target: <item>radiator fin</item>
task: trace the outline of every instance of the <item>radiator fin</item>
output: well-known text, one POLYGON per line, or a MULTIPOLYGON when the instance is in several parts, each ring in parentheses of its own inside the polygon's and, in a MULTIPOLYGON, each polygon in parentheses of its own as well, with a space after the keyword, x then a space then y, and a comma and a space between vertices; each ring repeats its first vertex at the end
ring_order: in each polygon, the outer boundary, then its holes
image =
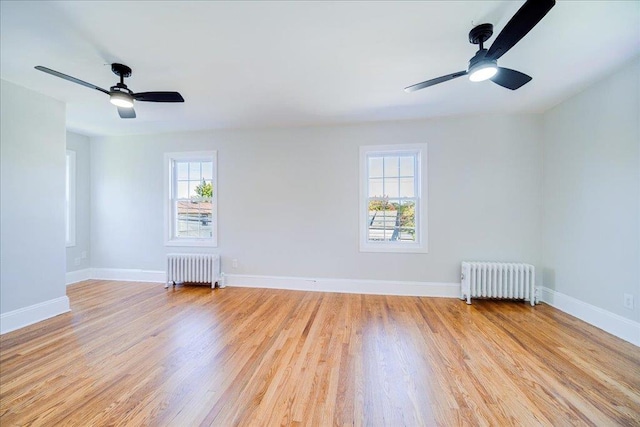
POLYGON ((532 306, 535 305, 535 267, 529 264, 515 263, 481 262, 462 262, 461 299, 467 299, 467 303, 471 304, 471 298, 521 299, 530 302, 532 306))

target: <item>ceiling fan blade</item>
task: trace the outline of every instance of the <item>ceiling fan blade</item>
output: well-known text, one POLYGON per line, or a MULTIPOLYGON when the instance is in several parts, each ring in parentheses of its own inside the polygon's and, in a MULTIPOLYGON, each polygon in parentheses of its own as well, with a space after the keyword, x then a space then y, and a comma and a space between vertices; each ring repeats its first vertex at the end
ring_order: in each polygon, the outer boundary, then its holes
POLYGON ((35 66, 34 68, 38 70, 72 82, 78 84, 82 85, 86 87, 100 91, 106 94, 109 94, 109 91, 92 84, 73 77, 45 67, 41 66, 35 66))
POLYGON ((497 37, 486 54, 486 58, 491 59, 498 59, 522 39, 531 29, 535 27, 538 23, 548 12, 555 4, 555 0, 527 0, 525 4, 521 7, 506 25, 497 37))
POLYGON ((532 77, 518 71, 502 67, 498 67, 498 71, 495 76, 490 79, 497 84, 508 89, 515 90, 532 80, 532 77))
POLYGON ((132 118, 136 118, 136 114, 134 109, 132 108, 126 108, 118 107, 117 109, 119 114, 121 118, 126 119, 132 118))
POLYGON ((407 87, 404 90, 407 92, 412 92, 418 90, 454 79, 462 76, 467 74, 467 71, 461 71, 454 73, 429 80, 407 87))
POLYGON ((184 102, 184 99, 179 92, 145 92, 133 94, 134 99, 138 101, 157 102, 184 102))

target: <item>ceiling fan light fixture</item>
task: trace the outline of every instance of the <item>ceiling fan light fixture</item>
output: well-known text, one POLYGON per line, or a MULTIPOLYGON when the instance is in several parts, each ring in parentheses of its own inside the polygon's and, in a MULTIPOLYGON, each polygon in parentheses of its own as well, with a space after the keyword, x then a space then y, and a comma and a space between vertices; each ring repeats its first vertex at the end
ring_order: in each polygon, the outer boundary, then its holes
POLYGON ((130 94, 122 92, 112 91, 110 94, 110 102, 115 105, 119 107, 126 108, 133 108, 134 103, 133 102, 133 98, 130 94))
POLYGON ((497 64, 495 60, 487 60, 479 63, 473 66, 469 71, 469 80, 473 82, 478 82, 482 81, 487 80, 495 76, 498 71, 497 64))

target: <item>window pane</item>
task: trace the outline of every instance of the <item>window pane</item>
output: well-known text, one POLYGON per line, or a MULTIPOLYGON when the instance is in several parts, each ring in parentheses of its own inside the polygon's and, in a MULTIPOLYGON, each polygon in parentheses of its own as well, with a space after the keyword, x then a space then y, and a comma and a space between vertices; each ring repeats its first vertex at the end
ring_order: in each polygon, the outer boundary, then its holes
POLYGON ((188 186, 188 181, 179 181, 177 184, 177 193, 176 197, 182 199, 188 198, 189 193, 188 186))
POLYGON ((369 169, 368 173, 370 178, 378 178, 383 176, 383 158, 381 157, 369 157, 369 169))
POLYGON ((400 178, 400 192, 399 196, 402 197, 415 197, 415 182, 413 178, 400 178))
POLYGON ((200 162, 190 162, 189 165, 189 180, 193 180, 200 181, 201 177, 200 162))
POLYGON ((186 235, 189 237, 196 237, 198 233, 198 225, 197 221, 195 221, 187 220, 186 225, 186 235))
POLYGON ((368 241, 392 241, 397 234, 397 226, 398 212, 393 205, 390 204, 383 201, 369 201, 368 230, 368 241))
POLYGON ((382 178, 371 178, 373 179, 369 179, 369 197, 382 197, 384 196, 383 191, 383 182, 382 178))
POLYGON ((191 180, 193 181, 189 181, 189 198, 200 197, 198 193, 198 189, 201 185, 203 183, 196 180, 191 180))
POLYGON ((187 230, 187 226, 188 224, 185 217, 187 209, 189 205, 188 202, 180 201, 175 202, 176 210, 175 208, 176 216, 176 225, 175 236, 184 236, 187 230))
POLYGON ((398 205, 398 225, 399 229, 398 240, 403 241, 416 242, 415 223, 415 208, 416 204, 415 201, 405 201, 398 205))
POLYGON ((401 227, 399 230, 398 239, 399 241, 404 242, 415 242, 416 240, 416 235, 415 228, 409 228, 401 227))
MULTIPOLYGON (((399 178, 384 178, 384 196, 389 197, 400 197, 399 190, 399 178)), ((386 167, 386 160, 385 162, 385 169, 386 167)))
POLYGON ((184 162, 175 162, 177 179, 180 180, 187 180, 188 178, 188 163, 184 162))
POLYGON ((400 159, 400 175, 406 177, 410 177, 414 176, 414 170, 415 156, 401 156, 400 159))
POLYGON ((213 178, 213 163, 211 162, 202 162, 202 178, 206 180, 212 180, 213 178))
POLYGON ((192 184, 194 193, 193 196, 196 197, 213 197, 213 186, 211 181, 203 180, 199 182, 193 181, 192 184))
POLYGON ((373 200, 369 200, 368 205, 369 212, 370 211, 376 211, 387 210, 389 205, 389 204, 388 200, 382 199, 384 200, 375 199, 373 200))
POLYGON ((384 176, 387 177, 394 176, 392 177, 397 177, 399 172, 399 158, 396 156, 391 156, 387 157, 384 157, 384 176))

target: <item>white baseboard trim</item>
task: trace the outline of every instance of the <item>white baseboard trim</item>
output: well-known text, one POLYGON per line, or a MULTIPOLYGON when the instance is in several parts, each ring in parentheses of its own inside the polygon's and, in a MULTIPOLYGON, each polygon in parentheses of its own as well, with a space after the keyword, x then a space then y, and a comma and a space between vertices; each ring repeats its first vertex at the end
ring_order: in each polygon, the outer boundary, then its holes
POLYGON ((542 301, 558 309, 584 321, 622 339, 640 347, 640 323, 592 305, 572 297, 545 287, 539 287, 539 296, 542 301))
POLYGON ((368 280, 289 277, 245 275, 231 274, 224 274, 226 285, 232 287, 245 287, 278 289, 308 291, 364 294, 439 297, 459 298, 460 292, 460 283, 423 282, 368 280))
POLYGON ((144 270, 136 269, 123 269, 101 268, 91 268, 91 279, 102 280, 124 281, 153 282, 164 283, 166 280, 166 275, 165 271, 144 270))
POLYGON ((66 285, 68 285, 82 281, 86 280, 90 280, 92 277, 92 269, 88 268, 86 269, 71 271, 66 273, 66 285))
MULTIPOLYGON (((226 285, 232 287, 245 287, 324 292, 434 297, 460 298, 460 283, 342 279, 229 274, 225 274, 224 279, 226 285)), ((538 287, 538 296, 540 300, 554 307, 635 345, 640 347, 640 323, 618 315, 545 287, 538 287)), ((89 279, 165 283, 167 273, 163 271, 131 269, 92 268, 67 273, 67 284, 89 279)), ((13 311, 2 315, 2 333, 5 333, 5 316, 14 316, 13 311)), ((66 308, 40 320, 68 311, 68 300, 65 296, 66 308)), ((34 306, 15 311, 31 310, 34 306)), ((35 320, 25 325, 39 321, 35 320)))
POLYGON ((4 313, 0 315, 0 334, 4 334, 50 318, 70 311, 69 300, 67 296, 63 296, 19 309, 4 313))

